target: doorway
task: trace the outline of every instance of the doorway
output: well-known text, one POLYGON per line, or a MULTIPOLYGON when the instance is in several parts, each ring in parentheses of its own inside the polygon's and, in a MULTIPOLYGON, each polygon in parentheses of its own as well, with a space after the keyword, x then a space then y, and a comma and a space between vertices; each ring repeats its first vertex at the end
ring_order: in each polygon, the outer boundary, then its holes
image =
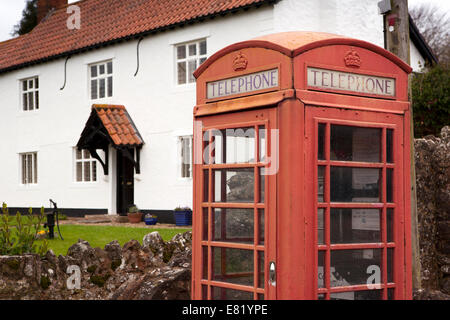
POLYGON ((134 159, 134 148, 128 148, 126 149, 117 149, 117 213, 120 215, 127 215, 128 207, 134 204, 134 161, 131 159, 134 159))

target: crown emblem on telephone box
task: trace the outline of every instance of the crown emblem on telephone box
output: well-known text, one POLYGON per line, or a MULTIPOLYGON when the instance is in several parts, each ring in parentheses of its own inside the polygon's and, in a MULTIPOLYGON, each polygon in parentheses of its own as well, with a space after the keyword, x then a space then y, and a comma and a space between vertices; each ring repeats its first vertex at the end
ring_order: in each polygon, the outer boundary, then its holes
POLYGON ((345 64, 348 67, 352 67, 359 68, 361 65, 361 59, 358 53, 352 48, 345 56, 344 58, 345 64))
POLYGON ((244 70, 246 69, 248 64, 248 60, 246 56, 241 52, 239 52, 233 61, 233 67, 234 71, 239 71, 244 70))

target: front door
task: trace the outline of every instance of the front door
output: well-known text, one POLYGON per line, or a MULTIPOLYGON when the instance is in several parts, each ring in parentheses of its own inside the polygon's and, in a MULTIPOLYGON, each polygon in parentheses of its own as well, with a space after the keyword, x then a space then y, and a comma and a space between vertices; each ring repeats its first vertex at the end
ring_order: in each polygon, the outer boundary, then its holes
POLYGON ((403 116, 390 114, 329 108, 306 107, 307 162, 312 170, 307 170, 306 175, 308 181, 306 191, 311 200, 305 209, 314 226, 306 237, 309 241, 308 261, 312 262, 309 272, 314 275, 311 298, 322 299, 362 300, 387 299, 405 299, 404 217, 403 160, 403 116))
POLYGON ((117 151, 117 213, 121 215, 126 215, 128 207, 134 204, 134 164, 131 158, 134 157, 134 149, 129 148, 127 153, 119 149, 117 151))
POLYGON ((206 117, 201 119, 202 131, 195 136, 196 155, 201 153, 200 163, 195 166, 196 184, 195 196, 196 210, 194 217, 194 257, 194 283, 193 298, 214 300, 261 299, 276 299, 276 279, 274 270, 270 273, 270 266, 275 267, 276 260, 275 237, 276 224, 275 209, 276 175, 270 175, 271 155, 271 130, 276 128, 276 109, 264 109, 264 110, 235 113, 206 117))

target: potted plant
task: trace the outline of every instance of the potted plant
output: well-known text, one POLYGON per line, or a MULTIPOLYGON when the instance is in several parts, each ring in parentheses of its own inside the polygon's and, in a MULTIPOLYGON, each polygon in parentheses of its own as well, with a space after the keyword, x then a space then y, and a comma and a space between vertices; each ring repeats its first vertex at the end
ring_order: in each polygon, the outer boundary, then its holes
POLYGON ((174 213, 175 221, 177 226, 187 226, 192 225, 192 210, 188 207, 178 207, 174 209, 174 213))
POLYGON ((152 214, 146 214, 144 218, 145 224, 148 225, 155 225, 157 222, 157 216, 152 214))
POLYGON ((129 207, 127 215, 130 223, 138 223, 142 221, 142 216, 143 214, 141 213, 136 205, 133 205, 129 207))

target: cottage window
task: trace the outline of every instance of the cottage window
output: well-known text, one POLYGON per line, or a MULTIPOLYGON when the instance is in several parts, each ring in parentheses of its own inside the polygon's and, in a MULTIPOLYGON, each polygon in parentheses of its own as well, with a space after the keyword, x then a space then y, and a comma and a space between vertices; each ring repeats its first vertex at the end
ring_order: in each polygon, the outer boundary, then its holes
POLYGON ((35 110, 39 109, 39 81, 38 77, 21 80, 21 91, 22 107, 23 111, 28 111, 35 110))
POLYGON ((207 44, 205 39, 198 41, 182 44, 176 46, 176 58, 177 80, 177 84, 181 85, 195 82, 195 78, 192 73, 207 59, 207 44))
POLYGON ((90 80, 90 86, 91 100, 101 99, 107 97, 112 97, 113 93, 113 65, 112 61, 105 62, 94 64, 89 66, 90 80))
POLYGON ((181 173, 181 178, 192 178, 192 136, 183 136, 179 138, 180 146, 180 150, 181 170, 180 175, 181 173))
POLYGON ((33 184, 37 184, 37 153, 25 153, 20 155, 21 163, 21 168, 22 184, 25 185, 33 184))
POLYGON ((97 181, 97 161, 93 158, 88 150, 79 150, 75 148, 75 169, 76 171, 75 176, 76 182, 93 182, 97 181))

